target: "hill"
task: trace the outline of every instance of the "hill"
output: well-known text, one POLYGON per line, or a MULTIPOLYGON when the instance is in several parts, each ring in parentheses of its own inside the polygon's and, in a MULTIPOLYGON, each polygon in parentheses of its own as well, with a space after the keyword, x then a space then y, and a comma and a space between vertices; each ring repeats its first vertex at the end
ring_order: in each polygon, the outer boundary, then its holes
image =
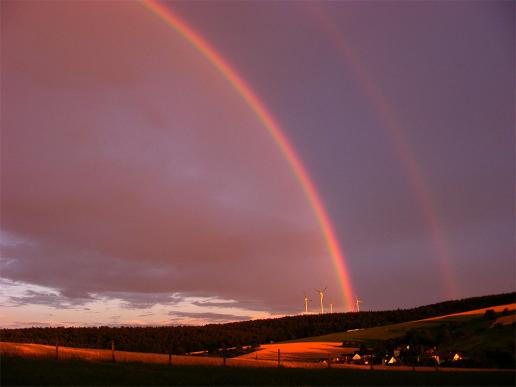
MULTIPOLYGON (((321 357, 329 357, 340 351, 340 355, 359 353, 366 356, 373 353, 376 359, 375 364, 382 364, 382 359, 387 360, 396 353, 398 363, 408 365, 430 365, 435 363, 437 355, 441 363, 449 366, 507 368, 515 368, 516 303, 489 308, 485 308, 426 319, 370 328, 346 331, 296 340, 281 344, 261 346, 256 353, 262 360, 272 355, 279 350, 288 357, 298 357, 303 348, 309 353, 317 354, 321 357), (458 358, 452 361, 452 357, 458 354, 458 358)), ((252 358, 253 354, 248 354, 247 358, 252 358)))
POLYGON ((504 326, 503 321, 512 322, 515 315, 516 303, 508 304, 478 309, 418 320, 363 329, 351 330, 319 336, 310 337, 291 341, 302 342, 338 342, 351 341, 369 344, 378 341, 382 341, 404 336, 411 330, 418 329, 432 329, 437 328, 445 324, 451 325, 466 324, 482 321, 482 327, 488 328, 494 322, 483 318, 487 310, 493 310, 494 312, 501 313, 506 309, 511 313, 506 316, 499 316, 495 322, 501 322, 504 326))

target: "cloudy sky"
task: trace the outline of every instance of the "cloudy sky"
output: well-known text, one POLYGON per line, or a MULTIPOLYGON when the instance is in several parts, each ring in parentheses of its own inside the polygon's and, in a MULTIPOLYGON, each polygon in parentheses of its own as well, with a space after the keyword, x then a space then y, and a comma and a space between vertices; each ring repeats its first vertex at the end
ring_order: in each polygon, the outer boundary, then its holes
MULTIPOLYGON (((313 299, 310 308, 316 311, 316 288, 328 287, 326 299, 339 312, 350 308, 313 211, 288 162, 248 104, 214 66, 181 35, 138 2, 35 2, 1 1, 1 225, 0 308, 2 326, 128 324, 199 324, 300 313, 305 292, 313 299)), ((353 287, 365 310, 388 309, 515 290, 514 211, 514 2, 166 2, 163 3, 202 37, 238 72, 278 123, 304 165, 328 213, 341 246, 353 287)))

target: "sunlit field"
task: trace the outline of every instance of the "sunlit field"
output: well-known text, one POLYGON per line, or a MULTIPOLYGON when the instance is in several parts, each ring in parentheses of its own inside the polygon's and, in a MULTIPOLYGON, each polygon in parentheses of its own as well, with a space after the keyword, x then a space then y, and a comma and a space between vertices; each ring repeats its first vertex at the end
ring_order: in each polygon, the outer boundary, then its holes
POLYGON ((366 342, 396 338, 401 336, 411 329, 420 328, 432 328, 444 323, 455 322, 469 322, 479 318, 488 310, 492 310, 498 313, 506 309, 513 314, 499 317, 490 325, 498 323, 508 325, 514 321, 514 312, 516 309, 516 303, 483 308, 420 320, 363 329, 342 332, 296 340, 302 342, 342 342, 348 340, 354 340, 366 342))
POLYGON ((237 357, 240 359, 249 359, 247 360, 257 359, 277 361, 279 355, 281 360, 286 361, 316 361, 326 359, 330 357, 338 357, 344 353, 351 354, 357 348, 342 348, 342 342, 292 342, 288 343, 266 344, 260 346, 257 351, 237 357))

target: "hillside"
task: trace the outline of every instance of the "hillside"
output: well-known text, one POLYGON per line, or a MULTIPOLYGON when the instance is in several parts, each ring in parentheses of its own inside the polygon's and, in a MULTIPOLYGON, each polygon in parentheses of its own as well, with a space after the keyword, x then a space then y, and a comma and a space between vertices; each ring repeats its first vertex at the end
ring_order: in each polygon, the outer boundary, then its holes
MULTIPOLYGON (((320 357, 328 357, 340 350, 341 356, 351 353, 373 354, 380 365, 382 359, 389 359, 398 350, 397 362, 406 365, 429 365, 435 362, 434 356, 438 356, 447 366, 509 368, 515 368, 516 303, 489 308, 485 308, 415 321, 370 328, 341 332, 295 340, 281 344, 260 346, 255 354, 263 359, 271 357, 279 350, 288 357, 298 356, 301 347, 320 357), (460 360, 454 361, 449 360, 458 352, 460 360), (332 351, 325 349, 331 347, 332 351), (291 347, 297 350, 291 351, 291 347)), ((253 354, 248 354, 247 358, 252 358, 253 354)))
MULTIPOLYGON (((291 341, 300 342, 336 342, 353 341, 367 343, 391 339, 402 336, 412 329, 431 329, 439 327, 444 324, 463 323, 471 323, 478 322, 485 312, 490 309, 499 313, 506 309, 511 313, 507 316, 500 316, 496 322, 500 322, 504 325, 510 324, 514 319, 516 307, 515 303, 496 306, 478 309, 419 320, 364 329, 343 331, 320 336, 309 337, 291 341), (504 320, 508 323, 503 324, 504 320)), ((494 323, 487 321, 484 325, 491 325, 494 323)))

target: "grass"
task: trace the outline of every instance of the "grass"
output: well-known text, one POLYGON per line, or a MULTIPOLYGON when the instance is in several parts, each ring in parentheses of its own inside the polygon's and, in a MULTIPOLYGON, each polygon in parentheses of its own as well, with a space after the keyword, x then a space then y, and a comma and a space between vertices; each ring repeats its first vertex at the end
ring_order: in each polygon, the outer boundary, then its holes
MULTIPOLYGON (((415 328, 433 328, 445 323, 445 319, 441 320, 421 321, 414 321, 388 325, 351 331, 334 333, 325 335, 300 339, 291 341, 304 342, 331 342, 354 341, 368 343, 376 341, 386 340, 402 336, 409 330, 415 328)), ((470 319, 473 317, 465 317, 457 318, 457 317, 452 320, 456 321, 461 320, 470 319)))
MULTIPOLYGON (((474 315, 464 315, 462 316, 453 316, 437 319, 413 321, 376 327, 359 330, 345 332, 341 332, 289 341, 290 342, 335 342, 352 341, 361 342, 368 344, 378 341, 388 340, 405 335, 410 329, 435 328, 447 323, 459 323, 463 325, 467 331, 472 331, 475 344, 479 345, 492 343, 494 338, 498 340, 513 336, 510 331, 515 329, 510 325, 506 325, 501 329, 495 330, 489 327, 493 321, 482 320, 482 316, 474 315)), ((471 341, 465 341, 464 344, 469 347, 473 346, 471 341)))
POLYGON ((514 351, 516 333, 516 329, 514 325, 509 325, 489 327, 491 323, 490 321, 485 323, 479 322, 466 327, 470 329, 466 331, 465 337, 455 341, 454 345, 464 351, 468 352, 482 350, 492 350, 504 349, 514 351), (472 328, 476 328, 474 332, 472 332, 472 328))
POLYGON ((132 363, 91 362, 76 360, 59 361, 50 359, 3 356, 1 360, 1 386, 47 386, 51 385, 60 386, 66 385, 87 386, 151 386, 188 385, 195 386, 204 385, 223 386, 246 385, 255 386, 282 385, 295 385, 390 386, 420 386, 424 385, 443 386, 513 386, 515 381, 515 373, 495 371, 483 372, 428 372, 325 369, 313 370, 307 369, 212 367, 186 366, 173 366, 153 364, 132 363))

